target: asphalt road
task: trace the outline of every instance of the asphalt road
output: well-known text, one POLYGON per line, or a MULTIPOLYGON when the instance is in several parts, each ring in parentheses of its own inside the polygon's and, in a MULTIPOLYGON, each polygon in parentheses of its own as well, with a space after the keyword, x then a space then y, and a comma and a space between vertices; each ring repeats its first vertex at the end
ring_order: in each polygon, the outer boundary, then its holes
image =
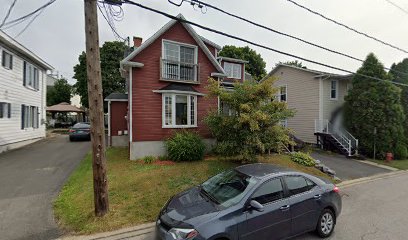
POLYGON ((353 159, 349 159, 342 155, 336 154, 330 154, 314 152, 310 155, 314 158, 320 160, 324 164, 336 172, 336 176, 340 178, 342 181, 354 179, 371 176, 377 174, 389 172, 391 171, 389 170, 360 162, 353 159))
POLYGON ((52 207, 52 200, 57 194, 64 182, 90 149, 90 142, 69 142, 67 136, 56 136, 58 137, 43 140, 22 148, 1 154, 0 156, 0 239, 21 240, 54 239, 61 235, 53 216, 52 207))
MULTIPOLYGON (((343 197, 343 210, 341 215, 339 216, 335 231, 329 239, 336 240, 403 240, 407 239, 408 213, 407 201, 408 197, 408 190, 407 186, 408 178, 408 172, 404 174, 357 185, 346 187, 340 190, 343 197)), ((293 239, 296 240, 316 240, 321 239, 313 233, 309 233, 293 239)), ((154 240, 152 234, 148 235, 131 237, 125 239, 140 240, 154 240)))

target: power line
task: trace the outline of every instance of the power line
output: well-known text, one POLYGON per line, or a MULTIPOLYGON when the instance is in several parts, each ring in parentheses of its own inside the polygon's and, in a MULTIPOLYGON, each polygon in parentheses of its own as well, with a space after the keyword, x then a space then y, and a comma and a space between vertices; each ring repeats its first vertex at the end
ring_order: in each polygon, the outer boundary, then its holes
POLYGON ((376 41, 384 45, 386 45, 390 47, 405 53, 408 53, 408 51, 379 39, 368 34, 351 27, 345 24, 339 22, 322 14, 311 9, 296 2, 292 0, 286 0, 291 3, 301 8, 306 10, 311 13, 321 17, 327 20, 345 28, 354 32, 358 34, 366 37, 376 41))
POLYGON ((14 7, 17 1, 18 0, 14 0, 10 6, 7 12, 5 17, 0 25, 0 28, 3 26, 10 15, 12 10, 14 7))
POLYGON ((44 7, 42 10, 38 12, 38 14, 34 16, 26 26, 14 37, 17 38, 21 35, 21 34, 25 32, 28 27, 33 23, 38 16, 42 14, 42 13, 45 9, 44 7))
POLYGON ((177 17, 153 8, 128 0, 123 0, 123 2, 128 4, 137 6, 144 9, 157 13, 171 19, 186 23, 195 26, 204 30, 228 37, 237 40, 265 49, 287 56, 288 56, 304 61, 312 63, 318 65, 347 73, 361 76, 375 80, 385 82, 389 82, 397 85, 404 86, 408 86, 408 84, 399 83, 375 77, 369 76, 364 74, 358 73, 330 65, 312 60, 279 50, 273 48, 239 37, 217 30, 208 27, 183 19, 177 17))
POLYGON ((407 10, 393 2, 389 0, 384 0, 387 2, 397 8, 403 12, 408 15, 408 10, 407 10))
MULTIPOLYGON (((323 46, 295 36, 289 34, 255 22, 246 18, 237 15, 226 11, 216 6, 197 0, 183 0, 179 3, 176 3, 171 0, 168 0, 170 3, 176 6, 180 7, 183 3, 183 2, 187 2, 194 6, 198 3, 199 9, 201 5, 202 6, 208 7, 225 14, 251 24, 258 27, 275 33, 284 36, 304 43, 311 46, 316 47, 335 54, 346 57, 350 59, 358 61, 363 63, 365 61, 364 60, 329 48, 323 46)), ((383 68, 389 71, 406 75, 408 75, 408 73, 398 71, 390 68, 385 67, 383 68)))
MULTIPOLYGON (((114 22, 109 18, 109 14, 107 11, 106 14, 107 15, 106 17, 102 10, 99 4, 97 4, 99 10, 102 15, 108 24, 112 31, 116 39, 118 39, 118 38, 124 41, 126 41, 126 39, 121 36, 117 31, 115 25, 114 27, 114 22)), ((106 8, 105 9, 106 11, 106 8)))
POLYGON ((9 28, 11 24, 12 25, 14 26, 24 21, 31 16, 35 14, 43 9, 44 9, 54 3, 57 0, 50 0, 50 1, 38 8, 32 12, 27 14, 23 16, 8 22, 4 24, 3 24, 2 28, 7 27, 5 28, 9 28))

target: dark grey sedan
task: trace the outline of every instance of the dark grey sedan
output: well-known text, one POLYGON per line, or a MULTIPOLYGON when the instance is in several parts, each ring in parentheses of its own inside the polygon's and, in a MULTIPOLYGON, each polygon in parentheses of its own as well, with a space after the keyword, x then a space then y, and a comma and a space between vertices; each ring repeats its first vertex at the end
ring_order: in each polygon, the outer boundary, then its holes
POLYGON ((90 140, 90 124, 85 122, 80 122, 82 123, 77 123, 72 127, 69 130, 69 137, 70 141, 81 140, 90 140))
POLYGON ((251 164, 242 166, 221 173, 211 178, 199 186, 192 188, 173 197, 167 202, 161 211, 156 224, 156 238, 163 240, 189 239, 202 240, 206 239, 215 240, 264 240, 287 239, 307 232, 314 231, 321 237, 327 237, 331 235, 336 223, 336 219, 341 212, 342 204, 338 188, 329 182, 313 176, 267 164, 251 164))

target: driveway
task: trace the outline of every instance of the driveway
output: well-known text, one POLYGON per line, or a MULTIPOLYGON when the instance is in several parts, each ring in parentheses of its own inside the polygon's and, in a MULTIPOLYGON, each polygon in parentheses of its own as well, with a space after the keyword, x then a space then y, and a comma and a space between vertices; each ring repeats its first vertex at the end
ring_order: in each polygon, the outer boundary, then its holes
POLYGON ((53 216, 52 205, 52 200, 57 194, 64 182, 90 149, 90 142, 78 142, 70 143, 67 136, 56 136, 58 137, 43 140, 22 148, 1 154, 0 157, 0 239, 20 240, 27 239, 54 239, 61 235, 53 216))
POLYGON ((315 152, 311 154, 312 157, 321 161, 325 165, 332 169, 336 172, 336 176, 343 180, 341 181, 354 179, 371 176, 377 174, 391 172, 389 170, 371 165, 366 164, 356 160, 347 158, 342 155, 331 153, 325 153, 315 152))

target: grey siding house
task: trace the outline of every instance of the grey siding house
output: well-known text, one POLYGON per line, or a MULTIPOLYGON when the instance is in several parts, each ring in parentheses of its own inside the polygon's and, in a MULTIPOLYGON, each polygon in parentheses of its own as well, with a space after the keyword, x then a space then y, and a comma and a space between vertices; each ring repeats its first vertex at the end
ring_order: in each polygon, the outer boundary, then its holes
POLYGON ((295 116, 287 120, 282 124, 293 130, 296 137, 301 140, 308 143, 322 144, 330 138, 334 138, 333 145, 337 142, 347 155, 353 154, 353 149, 357 147, 358 141, 342 127, 342 107, 344 103, 344 99, 352 85, 351 84, 352 75, 342 75, 301 68, 289 65, 279 64, 270 72, 266 78, 272 76, 276 78, 274 85, 279 89, 276 97, 278 101, 286 102, 289 108, 295 110, 295 116))

